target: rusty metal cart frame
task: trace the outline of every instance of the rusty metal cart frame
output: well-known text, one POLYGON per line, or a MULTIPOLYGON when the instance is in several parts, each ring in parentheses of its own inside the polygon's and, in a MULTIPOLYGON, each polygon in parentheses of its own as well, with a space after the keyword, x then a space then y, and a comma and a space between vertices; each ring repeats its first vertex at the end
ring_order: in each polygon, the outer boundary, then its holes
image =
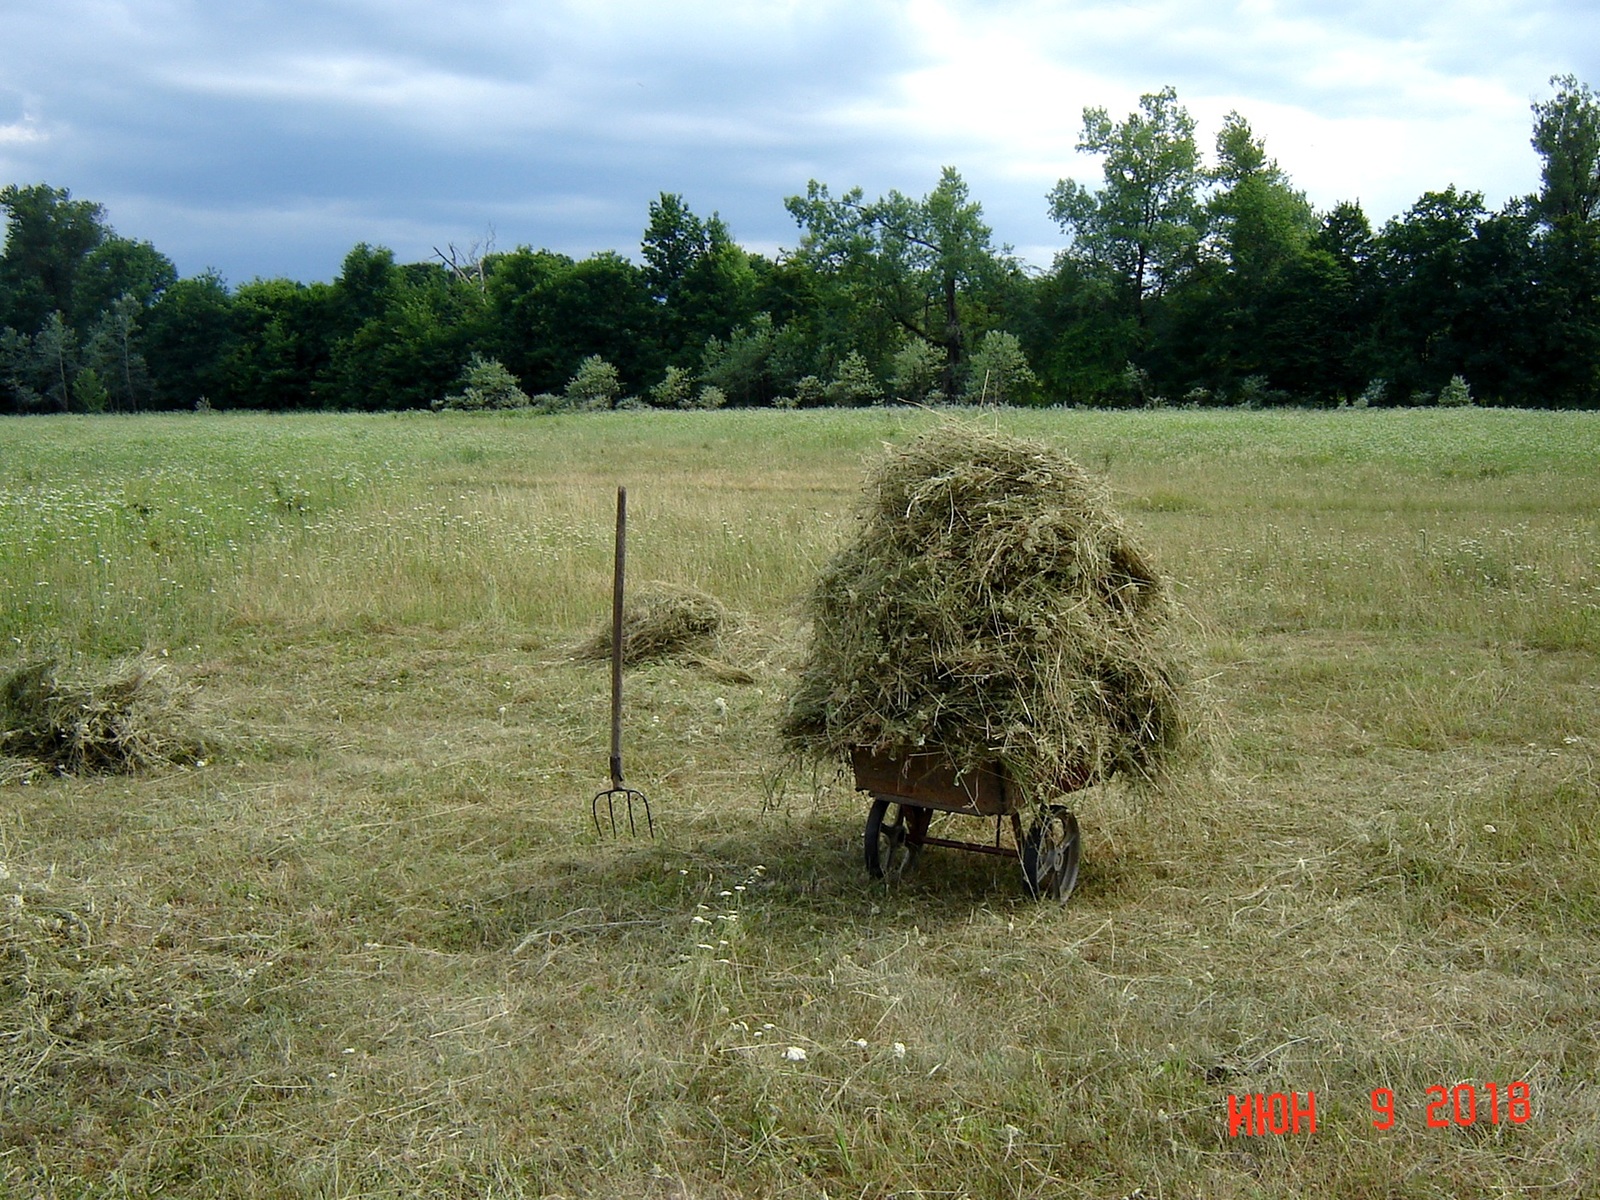
MULTIPOLYGON (((957 774, 941 754, 930 752, 895 757, 859 747, 851 755, 857 789, 874 796, 865 825, 864 854, 867 873, 874 878, 898 879, 911 868, 924 846, 937 846, 1019 859, 1026 884, 1033 896, 1065 902, 1076 885, 1081 857, 1081 837, 1076 817, 1063 805, 1034 806, 997 765, 957 774), (992 842, 975 842, 928 836, 933 813, 944 812, 994 819, 996 832, 992 842), (1005 846, 1001 835, 1009 822, 1013 845, 1005 846), (1028 828, 1024 831, 1022 816, 1029 808, 1035 812, 1028 828)), ((1064 781, 1063 793, 1080 790, 1088 781, 1086 777, 1064 781)))

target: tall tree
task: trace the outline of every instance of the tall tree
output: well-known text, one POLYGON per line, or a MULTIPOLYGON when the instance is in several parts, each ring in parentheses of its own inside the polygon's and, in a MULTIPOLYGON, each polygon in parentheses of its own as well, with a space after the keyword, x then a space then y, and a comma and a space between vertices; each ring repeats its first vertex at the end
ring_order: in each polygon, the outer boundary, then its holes
POLYGON ((326 283, 307 285, 285 278, 252 281, 235 290, 233 311, 239 336, 228 364, 230 401, 245 407, 271 409, 312 409, 325 406, 335 327, 336 292, 326 283))
POLYGON ((1195 123, 1170 86, 1141 97, 1139 111, 1116 123, 1103 107, 1085 107, 1078 150, 1103 156, 1104 186, 1094 191, 1070 179, 1061 179, 1048 195, 1051 216, 1073 240, 1070 252, 1110 272, 1125 288, 1140 328, 1148 323, 1148 298, 1166 289, 1192 261, 1202 233, 1200 193, 1204 178, 1194 136, 1195 123))
POLYGON ((436 261, 395 268, 390 253, 361 246, 346 259, 346 268, 335 288, 341 321, 360 320, 359 325, 334 344, 329 377, 335 393, 331 401, 341 407, 370 410, 425 408, 448 394, 484 333, 487 302, 474 276, 464 277, 436 261))
POLYGON ((33 339, 10 326, 0 327, 0 412, 17 413, 29 412, 42 407, 43 403, 36 386, 33 362, 33 339))
POLYGON ((1570 74, 1550 78, 1557 95, 1548 101, 1532 104, 1535 120, 1532 144, 1542 159, 1542 188, 1537 201, 1538 214, 1552 226, 1567 221, 1587 223, 1600 218, 1600 100, 1589 86, 1570 74))
POLYGON ((982 326, 994 291, 1015 267, 1008 248, 996 245, 979 203, 971 199, 966 183, 954 167, 945 167, 934 190, 918 201, 895 191, 869 204, 858 187, 835 200, 823 185, 811 180, 806 197, 790 197, 784 204, 804 231, 800 252, 818 272, 833 278, 838 294, 858 308, 857 320, 873 311, 900 332, 892 337, 880 335, 880 344, 860 347, 883 359, 909 334, 943 349, 946 393, 954 395, 970 335, 982 326))
POLYGON ((531 394, 558 392, 584 359, 596 354, 617 367, 625 387, 637 389, 656 376, 661 368, 651 334, 657 310, 641 268, 613 252, 604 252, 576 262, 564 255, 522 247, 494 259, 488 282, 488 343, 495 357, 517 375, 522 387, 531 394))
POLYGON ((1534 249, 1538 265, 1537 303, 1545 346, 1540 368, 1543 402, 1555 405, 1592 407, 1600 402, 1600 96, 1570 74, 1551 78, 1557 94, 1547 102, 1534 104, 1535 123, 1532 144, 1543 159, 1541 191, 1532 205, 1545 228, 1534 249))
POLYGON ((1198 388, 1231 390, 1251 376, 1263 377, 1271 388, 1290 388, 1289 376, 1303 376, 1305 330, 1299 322, 1283 320, 1304 287, 1324 282, 1299 269, 1317 222, 1310 204, 1271 158, 1244 118, 1235 112, 1227 115, 1216 139, 1216 167, 1205 174, 1215 190, 1205 204, 1207 235, 1201 249, 1202 268, 1185 276, 1162 332, 1163 351, 1152 365, 1174 392, 1198 388))
POLYGON ((1247 121, 1235 111, 1227 115, 1216 140, 1217 167, 1208 174, 1219 189, 1208 202, 1209 230, 1231 273, 1247 286, 1266 282, 1302 254, 1317 226, 1314 212, 1304 193, 1295 188, 1276 162, 1267 156, 1264 142, 1255 137, 1247 121))
POLYGON ((167 408, 190 408, 201 401, 221 407, 230 401, 228 363, 233 359, 240 333, 236 325, 233 298, 219 275, 210 271, 179 280, 164 290, 156 304, 140 318, 144 353, 149 366, 155 404, 167 408))
POLYGON ((692 212, 681 195, 664 193, 649 205, 649 222, 642 241, 643 279, 660 308, 657 335, 669 361, 683 367, 696 360, 709 337, 726 338, 733 329, 754 315, 753 301, 758 282, 748 254, 734 242, 719 214, 703 220, 692 212))
POLYGON ((69 191, 41 184, 32 186, 8 185, 0 189, 0 206, 5 218, 5 251, 0 257, 0 323, 30 333, 40 329, 51 313, 73 314, 75 286, 84 261, 107 236, 102 205, 72 199, 69 191))
POLYGON ((393 290, 401 281, 393 252, 385 247, 374 247, 362 241, 353 247, 344 258, 339 276, 334 283, 335 297, 334 307, 343 331, 352 332, 381 315, 391 300, 393 290))
POLYGON ((84 349, 85 364, 93 369, 106 391, 108 404, 115 412, 137 412, 148 399, 150 391, 149 371, 142 349, 139 319, 144 310, 138 297, 133 292, 126 292, 107 306, 94 326, 84 349))
POLYGON ((74 395, 74 382, 80 368, 77 334, 59 311, 51 311, 33 338, 33 352, 36 378, 40 380, 39 393, 62 413, 72 411, 74 395))
POLYGON ((179 279, 174 263, 148 242, 131 240, 110 232, 81 260, 73 281, 72 322, 82 331, 91 331, 122 297, 130 297, 142 312, 155 303, 163 291, 179 279))
POLYGON ((1463 327, 1479 282, 1475 277, 1476 257, 1473 250, 1479 224, 1487 217, 1480 192, 1459 192, 1452 186, 1441 192, 1427 192, 1404 214, 1387 222, 1378 240, 1377 276, 1383 288, 1383 303, 1378 319, 1385 376, 1398 387, 1401 399, 1415 393, 1437 392, 1454 375, 1463 372, 1469 347, 1463 327))

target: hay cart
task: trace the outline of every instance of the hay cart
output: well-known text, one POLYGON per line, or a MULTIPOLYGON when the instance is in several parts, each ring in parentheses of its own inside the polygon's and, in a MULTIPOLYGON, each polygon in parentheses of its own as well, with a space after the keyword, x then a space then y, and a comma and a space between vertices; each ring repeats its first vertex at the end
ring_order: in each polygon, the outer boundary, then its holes
MULTIPOLYGON (((1023 790, 996 765, 957 775, 940 753, 915 753, 898 758, 857 747, 851 755, 857 789, 873 795, 865 827, 864 850, 867 872, 874 878, 897 879, 912 867, 924 846, 938 846, 1019 859, 1026 884, 1035 897, 1065 902, 1076 884, 1081 854, 1080 830, 1074 814, 1064 805, 1035 806, 1028 801, 1023 790), (928 835, 935 811, 994 819, 994 839, 987 842, 963 841, 928 835), (1002 834, 1009 825, 1012 844, 1005 845, 1002 834), (1024 831, 1023 816, 1032 809, 1029 827, 1024 831)), ((1089 772, 1057 783, 1061 794, 1079 790, 1089 783, 1089 772)))

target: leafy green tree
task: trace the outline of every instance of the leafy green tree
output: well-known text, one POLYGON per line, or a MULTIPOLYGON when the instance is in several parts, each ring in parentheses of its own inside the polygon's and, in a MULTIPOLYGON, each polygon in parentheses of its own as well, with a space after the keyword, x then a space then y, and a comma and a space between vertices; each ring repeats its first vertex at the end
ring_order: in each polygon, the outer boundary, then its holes
POLYGON ((219 407, 231 402, 230 365, 237 351, 240 334, 236 327, 234 299, 219 275, 209 272, 173 282, 138 320, 144 354, 149 370, 154 404, 167 408, 191 408, 203 399, 219 407))
POLYGON ((393 252, 385 247, 374 247, 362 241, 349 251, 342 262, 340 274, 334 283, 333 307, 343 333, 353 332, 368 322, 379 319, 384 315, 403 281, 402 273, 396 265, 393 252))
POLYGON ((130 240, 109 232, 80 262, 73 281, 73 323, 81 331, 89 331, 124 297, 131 298, 142 312, 151 307, 165 290, 178 280, 178 273, 172 262, 148 242, 130 240))
POLYGON ((84 413, 102 413, 107 411, 111 404, 110 394, 98 371, 92 366, 85 365, 78 371, 73 384, 74 402, 84 413))
POLYGON ((1218 166, 1209 176, 1220 188, 1207 203, 1208 229, 1229 271, 1244 289, 1268 285, 1305 251, 1317 227, 1315 214, 1304 193, 1294 188, 1278 164, 1267 156, 1264 143, 1255 137, 1247 121, 1236 112, 1228 114, 1216 139, 1218 166))
POLYGON ((1068 178, 1059 181, 1049 195, 1050 214, 1073 241, 1069 252, 1106 272, 1123 288, 1140 328, 1148 324, 1148 301, 1168 288, 1192 264, 1203 230, 1200 190, 1205 180, 1195 140, 1195 123, 1170 86, 1140 98, 1140 111, 1114 123, 1104 107, 1085 107, 1078 150, 1103 156, 1104 186, 1093 191, 1068 178))
POLYGON ((74 381, 80 368, 78 357, 78 337, 59 310, 49 313, 32 340, 33 375, 39 382, 37 391, 47 403, 61 412, 73 411, 74 381))
POLYGON ((234 293, 235 327, 239 334, 228 362, 226 391, 230 404, 252 408, 288 410, 322 408, 330 390, 328 378, 336 335, 336 294, 330 285, 319 283, 308 285, 282 278, 256 281, 240 286, 234 293))
POLYGON ((570 359, 558 344, 565 340, 556 327, 560 316, 551 297, 559 277, 575 265, 571 258, 545 250, 536 251, 524 246, 495 257, 489 266, 486 289, 488 341, 492 354, 516 374, 526 391, 548 393, 557 389, 581 356, 570 359))
POLYGON ((738 405, 767 405, 789 385, 795 373, 793 368, 798 352, 795 336, 788 327, 777 328, 769 314, 759 313, 748 323, 734 330, 726 340, 712 336, 706 343, 702 355, 700 377, 705 383, 717 387, 731 403, 738 405))
POLYGON ((649 389, 649 401, 657 407, 668 408, 684 408, 689 407, 693 391, 694 375, 688 369, 670 364, 666 369, 663 378, 649 389))
POLYGON ((1118 402, 1122 373, 1127 363, 1144 349, 1146 339, 1131 308, 1120 297, 1115 283, 1105 272, 1068 252, 1058 255, 1052 270, 1037 281, 1022 332, 1024 347, 1041 378, 1042 390, 1057 402, 1092 405, 1118 402))
POLYGON ((692 363, 701 346, 711 337, 724 337, 756 313, 752 303, 758 282, 748 254, 734 242, 719 214, 702 221, 690 210, 681 195, 663 193, 649 207, 649 223, 642 241, 643 276, 651 294, 659 304, 656 336, 671 361, 683 367, 692 363))
POLYGON ((1227 393, 1251 376, 1262 376, 1270 390, 1288 387, 1290 376, 1302 376, 1308 330, 1290 317, 1300 297, 1297 290, 1317 283, 1303 262, 1317 225, 1312 207, 1271 158, 1244 118, 1235 112, 1226 117, 1216 139, 1217 166, 1205 176, 1215 189, 1205 204, 1207 234, 1193 267, 1171 291, 1158 321, 1158 348, 1146 360, 1163 388, 1177 395, 1201 388, 1227 393))
POLYGON ((135 293, 125 292, 108 306, 94 326, 85 347, 84 356, 89 369, 94 370, 106 395, 106 407, 121 412, 136 412, 148 402, 151 390, 149 372, 143 352, 139 319, 144 309, 135 293))
POLYGON ((1427 192, 1404 214, 1387 222, 1379 240, 1376 269, 1384 298, 1377 329, 1382 359, 1377 373, 1392 381, 1402 397, 1415 393, 1435 394, 1453 374, 1463 371, 1466 350, 1461 328, 1476 281, 1471 277, 1472 247, 1478 225, 1486 217, 1480 192, 1459 192, 1452 186, 1441 192, 1427 192))
POLYGON ((607 251, 576 263, 566 256, 523 248, 493 259, 487 285, 486 340, 496 356, 514 371, 529 392, 551 393, 563 387, 583 359, 596 354, 615 365, 624 387, 634 388, 659 375, 662 366, 652 334, 658 314, 641 269, 618 255, 607 251))
POLYGON ((1533 272, 1540 285, 1535 289, 1533 327, 1540 337, 1533 386, 1543 403, 1564 407, 1600 405, 1600 97, 1570 74, 1550 80, 1557 93, 1551 100, 1533 105, 1535 121, 1532 143, 1542 159, 1542 189, 1531 206, 1545 229, 1532 245, 1533 272))
POLYGON ((1287 321, 1299 321, 1304 328, 1298 342, 1306 351, 1301 380, 1287 380, 1285 386, 1304 393, 1306 380, 1321 380, 1329 397, 1351 401, 1363 393, 1379 370, 1374 358, 1374 332, 1382 291, 1377 274, 1377 244, 1371 225, 1359 202, 1341 202, 1323 216, 1304 256, 1286 284, 1293 298, 1293 313, 1287 321))
POLYGON ((808 374, 797 379, 793 385, 793 396, 774 400, 782 407, 806 408, 826 405, 829 401, 829 385, 816 375, 808 374))
POLYGON ((0 327, 0 412, 15 413, 30 412, 43 407, 43 401, 35 385, 33 363, 32 338, 11 327, 0 327))
POLYGON ((0 323, 30 334, 41 329, 52 312, 75 313, 75 292, 79 274, 86 259, 107 236, 102 205, 72 199, 69 191, 41 184, 33 186, 8 185, 0 189, 0 208, 4 214, 6 230, 4 255, 0 255, 0 323))
POLYGON ((1531 143, 1542 159, 1542 188, 1536 203, 1539 216, 1552 225, 1570 221, 1585 223, 1600 219, 1600 100, 1587 84, 1580 83, 1574 75, 1552 76, 1550 83, 1557 93, 1552 99, 1532 105, 1536 120, 1531 143))
MULTIPOLYGON (((1540 310, 1541 297, 1548 294, 1556 276, 1546 274, 1538 257, 1538 221, 1529 205, 1519 201, 1477 220, 1462 265, 1463 290, 1450 329, 1458 349, 1452 375, 1459 374, 1471 381, 1474 402, 1543 406, 1554 403, 1545 375, 1550 363, 1548 341, 1551 330, 1540 310)), ((1571 319, 1580 319, 1581 307, 1568 304, 1563 309, 1571 319)))
POLYGON ((725 393, 718 387, 709 384, 701 387, 692 403, 692 407, 702 410, 715 410, 726 406, 728 399, 725 393))
POLYGON ((346 260, 346 271, 336 283, 330 301, 338 327, 351 330, 333 343, 327 386, 320 401, 326 406, 372 410, 426 408, 451 386, 476 346, 486 341, 486 301, 474 278, 462 278, 444 266, 433 262, 394 267, 389 252, 358 246, 346 260))
POLYGON ((945 167, 934 190, 918 201, 895 191, 869 204, 858 187, 835 199, 823 185, 811 180, 806 196, 786 199, 785 206, 804 231, 799 253, 817 274, 826 278, 834 300, 848 315, 834 326, 849 337, 845 343, 880 360, 887 358, 907 333, 941 347, 945 355, 945 391, 952 394, 972 328, 983 323, 991 294, 1016 267, 1007 249, 995 245, 980 204, 970 199, 967 185, 954 167, 945 167))

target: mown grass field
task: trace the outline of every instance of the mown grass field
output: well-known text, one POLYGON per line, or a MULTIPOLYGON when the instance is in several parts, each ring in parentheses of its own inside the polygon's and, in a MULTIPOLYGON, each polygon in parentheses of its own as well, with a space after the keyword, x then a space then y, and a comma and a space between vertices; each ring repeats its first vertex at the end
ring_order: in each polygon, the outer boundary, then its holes
POLYGON ((1087 850, 1079 890, 1064 908, 1027 899, 1015 863, 933 849, 898 887, 869 882, 859 859, 866 802, 838 779, 783 762, 772 729, 802 638, 794 607, 823 559, 846 536, 864 456, 937 418, 870 412, 18 419, 0 425, 0 668, 51 652, 81 666, 149 650, 188 686, 216 748, 204 765, 131 777, 35 777, 0 786, 0 1193, 22 1196, 1293 1197, 1585 1196, 1600 1173, 1600 415, 1485 411, 1005 413, 983 419, 1056 441, 1111 482, 1124 515, 1180 589, 1213 708, 1212 753, 1155 794, 1113 786, 1077 798, 1087 850), (740 617, 709 666, 667 662, 628 673, 624 746, 628 775, 654 802, 657 839, 599 839, 588 803, 607 778, 608 672, 568 653, 608 616, 613 496, 630 486, 629 580, 686 583, 715 594, 740 617), (1230 1137, 1229 1095, 1315 1092, 1316 1132, 1230 1137), (1528 1109, 1487 1111, 1511 1082, 1528 1084, 1528 1109), (1373 1090, 1393 1092, 1393 1127, 1374 1129, 1373 1090), (1429 1088, 1448 1089, 1444 1127, 1428 1126, 1429 1088))

